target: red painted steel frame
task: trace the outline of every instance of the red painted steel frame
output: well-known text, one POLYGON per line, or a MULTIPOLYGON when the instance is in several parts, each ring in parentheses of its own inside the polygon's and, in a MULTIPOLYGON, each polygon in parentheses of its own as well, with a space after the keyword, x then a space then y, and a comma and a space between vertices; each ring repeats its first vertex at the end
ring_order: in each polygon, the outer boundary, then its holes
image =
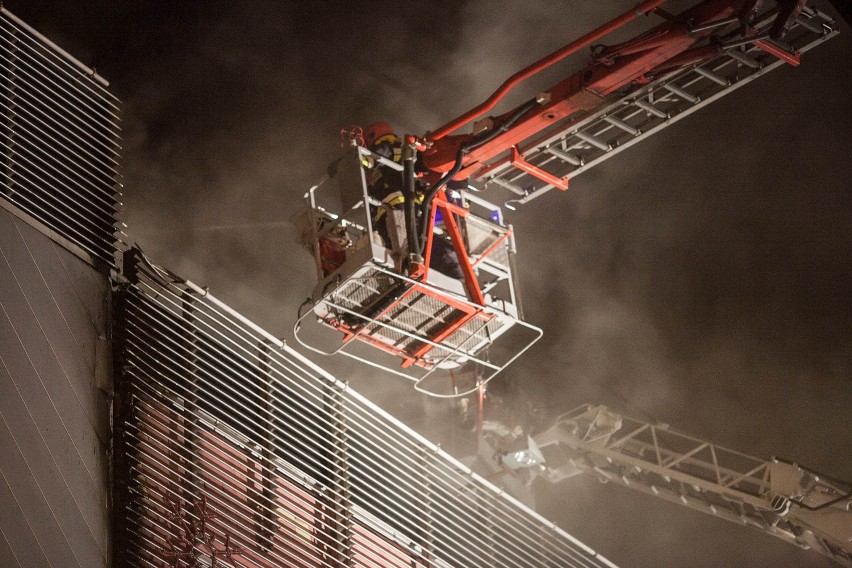
POLYGON ((423 361, 418 361, 414 359, 403 349, 394 346, 368 335, 364 335, 359 332, 367 325, 355 329, 338 321, 333 321, 329 324, 336 328, 344 334, 343 344, 354 338, 378 348, 392 355, 401 357, 403 359, 402 368, 407 368, 416 363, 425 368, 429 366, 423 361))
POLYGON ((512 231, 513 230, 509 229, 482 253, 471 265, 473 268, 493 252, 501 244, 512 235, 512 231))
POLYGON ((423 266, 417 272, 425 281, 431 261, 431 251, 437 210, 440 209, 444 220, 444 228, 450 238, 464 276, 466 290, 471 301, 481 306, 485 306, 485 300, 466 250, 462 236, 453 214, 457 214, 466 218, 471 212, 452 203, 447 200, 445 191, 441 189, 433 198, 428 220, 429 228, 425 249, 426 254, 423 266))
MULTIPOLYGON (((413 284, 409 288, 395 301, 373 319, 377 321, 408 297, 417 292, 430 296, 462 312, 461 316, 449 323, 428 339, 434 343, 440 343, 472 319, 489 320, 494 317, 480 309, 459 301, 427 285, 413 284)), ((341 322, 330 322, 332 326, 344 333, 343 344, 355 339, 368 343, 389 353, 403 358, 401 368, 408 368, 415 364, 425 368, 430 368, 431 364, 422 358, 435 346, 428 343, 422 345, 412 352, 393 346, 371 336, 362 333, 370 323, 366 323, 356 329, 341 322)))
POLYGON ((545 57, 516 73, 504 82, 488 99, 478 106, 427 135, 427 139, 436 140, 441 138, 491 109, 515 86, 524 80, 594 42, 638 17, 652 11, 666 0, 645 0, 629 11, 545 57))
POLYGON ((480 287, 469 258, 466 249, 461 233, 451 209, 448 205, 444 192, 440 191, 436 200, 438 209, 441 209, 444 220, 444 227, 450 238, 461 268, 464 278, 467 292, 470 299, 475 303, 481 306, 485 306, 485 299, 480 287))
POLYGON ((560 178, 549 173, 524 160, 519 151, 517 146, 513 146, 511 159, 512 165, 525 172, 547 183, 564 191, 568 189, 569 185, 569 181, 567 177, 560 178))
POLYGON ((767 40, 756 40, 754 45, 766 52, 784 61, 793 66, 798 66, 800 63, 800 54, 797 52, 790 52, 767 40))
MULTIPOLYGON (((468 255, 461 232, 454 216, 467 217, 471 214, 469 210, 449 201, 444 190, 440 190, 433 199, 428 220, 430 228, 427 234, 424 263, 413 268, 408 276, 425 284, 412 283, 400 296, 372 319, 376 321, 389 313, 416 292, 430 296, 461 312, 460 316, 443 327, 427 339, 433 343, 439 344, 474 318, 486 322, 493 317, 482 309, 485 305, 485 298, 473 268, 492 252, 511 235, 509 230, 493 243, 473 263, 468 255), (450 238, 464 276, 465 286, 469 299, 476 307, 457 300, 448 294, 444 293, 425 283, 427 279, 431 261, 431 253, 436 215, 440 209, 443 218, 444 229, 450 238)), ((391 345, 364 333, 370 322, 357 327, 351 326, 340 321, 328 322, 344 334, 343 343, 359 340, 370 344, 403 359, 402 368, 408 368, 415 364, 427 368, 432 366, 422 358, 436 346, 426 342, 413 351, 391 345)))
MULTIPOLYGON (((486 321, 492 316, 485 314, 480 310, 473 310, 465 313, 454 321, 448 323, 445 327, 438 331, 434 336, 429 338, 432 342, 439 344, 471 320, 478 316, 486 321)), ((414 352, 412 356, 419 359, 435 347, 427 342, 414 352)))
MULTIPOLYGON (((368 324, 365 324, 352 331, 346 326, 341 328, 345 335, 343 341, 344 344, 354 339, 358 339, 365 340, 365 336, 361 333, 367 328, 368 324)), ((408 289, 396 300, 389 305, 377 315, 373 319, 377 321, 397 306, 404 300, 413 294, 415 289, 413 286, 408 289)), ((408 367, 414 362, 404 350, 396 350, 392 349, 391 352, 403 356, 405 360, 402 367, 408 367)), ((369 343, 375 343, 376 339, 370 338, 369 343)), ((388 345, 383 343, 381 345, 388 345)))
MULTIPOLYGON (((603 104, 607 95, 631 83, 646 81, 648 74, 660 69, 713 33, 713 29, 697 32, 691 32, 694 27, 724 19, 740 12, 744 6, 744 0, 705 0, 635 39, 604 50, 594 63, 559 83, 544 94, 544 102, 526 113, 506 131, 468 153, 463 159, 463 167, 453 178, 459 180, 475 175, 484 163, 578 111, 589 111, 603 104)), ((433 172, 446 172, 452 168, 460 147, 474 137, 470 134, 445 136, 448 127, 456 128, 476 113, 472 111, 436 131, 432 136, 434 143, 424 154, 424 164, 433 172)), ((495 129, 515 111, 510 111, 493 119, 495 129)))

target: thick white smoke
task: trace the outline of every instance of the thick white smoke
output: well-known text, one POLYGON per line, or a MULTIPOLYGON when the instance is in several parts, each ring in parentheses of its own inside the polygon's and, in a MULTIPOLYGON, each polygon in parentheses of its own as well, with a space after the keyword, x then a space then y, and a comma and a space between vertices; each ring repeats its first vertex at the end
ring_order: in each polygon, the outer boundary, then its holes
MULTIPOLYGON (((848 108, 851 30, 844 26, 842 36, 804 56, 801 68, 776 71, 573 181, 566 194, 550 193, 514 214, 527 319, 545 328, 546 337, 493 388, 517 422, 541 427, 561 412, 585 402, 602 403, 640 418, 667 421, 681 430, 762 457, 780 454, 839 477, 852 478, 852 436, 847 419, 852 402, 852 307, 852 243, 848 108)), ((108 77, 124 102, 124 163, 128 230, 155 261, 205 286, 274 333, 288 338, 297 307, 314 286, 312 261, 295 243, 295 231, 285 224, 335 154, 339 128, 385 119, 402 131, 423 134, 482 101, 511 73, 632 6, 634 2, 553 2, 287 3, 258 0, 238 2, 108 2, 7 0, 6 6, 108 77)), ((624 566, 822 566, 822 560, 764 536, 592 481, 573 480, 545 490, 542 510, 569 531, 624 566)), ((447 437, 452 410, 426 404, 399 380, 335 360, 322 363, 347 376, 358 389, 434 438, 447 437)), ((584 62, 584 53, 522 89, 499 111, 520 103, 584 62)))

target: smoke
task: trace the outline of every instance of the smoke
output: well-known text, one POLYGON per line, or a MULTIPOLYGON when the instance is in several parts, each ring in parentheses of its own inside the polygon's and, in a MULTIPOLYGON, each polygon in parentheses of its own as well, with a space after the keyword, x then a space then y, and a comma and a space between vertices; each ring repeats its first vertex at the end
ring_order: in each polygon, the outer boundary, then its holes
MULTIPOLYGON (((848 160, 850 119, 845 98, 849 84, 850 29, 803 57, 802 67, 776 71, 573 180, 567 193, 552 192, 513 213, 527 319, 545 329, 545 337, 494 384, 491 402, 503 401, 505 419, 544 428, 555 416, 585 402, 601 403, 642 419, 666 421, 682 431, 763 457, 780 454, 841 478, 852 478, 852 440, 847 418, 852 399, 850 226, 852 161, 848 160)), ((241 2, 9 2, 6 6, 111 80, 124 103, 123 154, 128 232, 154 260, 204 286, 273 333, 290 339, 296 310, 314 286, 312 261, 297 244, 295 231, 286 224, 337 152, 336 132, 344 126, 388 119, 400 132, 426 133, 481 102, 515 71, 632 6, 633 2, 561 4, 536 0, 500 4, 483 1, 396 4, 241 2)), ((573 480, 543 492, 543 512, 601 552, 623 565, 781 565, 822 566, 820 559, 765 537, 621 490, 573 480)), ((449 436, 454 409, 425 404, 404 381, 335 358, 320 362, 378 403, 438 441, 449 436)), ((496 112, 513 107, 586 61, 583 52, 512 95, 496 112)))

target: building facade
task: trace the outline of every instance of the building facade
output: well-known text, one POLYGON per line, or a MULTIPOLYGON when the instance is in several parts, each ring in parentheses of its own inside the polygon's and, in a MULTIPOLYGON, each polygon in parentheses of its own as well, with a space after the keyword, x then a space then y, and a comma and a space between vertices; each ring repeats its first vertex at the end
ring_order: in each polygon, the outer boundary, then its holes
POLYGON ((109 566, 111 556, 109 479, 111 378, 112 359, 110 349, 111 308, 110 272, 116 268, 118 191, 116 178, 117 154, 117 102, 107 90, 105 82, 4 9, 0 15, 0 327, 0 541, 0 566, 109 566))
POLYGON ((151 262, 138 248, 127 248, 119 230, 118 137, 119 104, 107 89, 106 82, 4 9, 0 18, 0 207, 0 565, 5 566, 450 566, 612 566, 605 559, 494 486, 198 286, 151 262))

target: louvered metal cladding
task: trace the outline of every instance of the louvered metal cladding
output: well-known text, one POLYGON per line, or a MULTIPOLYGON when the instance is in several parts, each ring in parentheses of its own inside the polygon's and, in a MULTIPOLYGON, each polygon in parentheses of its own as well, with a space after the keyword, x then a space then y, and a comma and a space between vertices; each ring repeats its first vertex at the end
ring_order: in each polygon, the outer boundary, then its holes
POLYGON ((116 252, 119 240, 117 226, 120 193, 118 189, 119 133, 119 102, 107 89, 104 81, 3 8, 0 17, 0 196, 109 267, 116 267, 116 252))
POLYGON ((609 566, 613 565, 553 525, 515 501, 304 358, 255 327, 192 284, 168 282, 169 275, 145 263, 134 263, 128 273, 131 282, 119 296, 117 315, 120 376, 123 438, 115 461, 127 476, 128 493, 118 508, 124 562, 136 566, 160 566, 183 554, 225 559, 239 566, 609 566))

